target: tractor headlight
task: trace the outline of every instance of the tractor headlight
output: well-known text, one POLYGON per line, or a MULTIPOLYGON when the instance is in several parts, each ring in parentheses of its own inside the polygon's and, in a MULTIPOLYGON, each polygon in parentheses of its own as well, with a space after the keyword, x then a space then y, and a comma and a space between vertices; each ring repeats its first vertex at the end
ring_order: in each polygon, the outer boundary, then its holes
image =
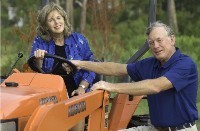
POLYGON ((1 120, 0 123, 0 130, 3 131, 17 131, 17 120, 15 119, 11 119, 13 120, 1 120))

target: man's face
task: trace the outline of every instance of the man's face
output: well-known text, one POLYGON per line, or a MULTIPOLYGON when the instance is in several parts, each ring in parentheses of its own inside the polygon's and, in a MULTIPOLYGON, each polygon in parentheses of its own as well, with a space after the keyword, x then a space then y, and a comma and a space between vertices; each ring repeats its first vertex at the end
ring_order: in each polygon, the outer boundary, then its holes
POLYGON ((173 35, 169 36, 168 36, 167 32, 164 27, 157 27, 153 28, 153 29, 149 35, 148 39, 149 47, 151 48, 152 52, 156 59, 158 59, 162 64, 162 65, 168 61, 175 51, 175 37, 173 35))

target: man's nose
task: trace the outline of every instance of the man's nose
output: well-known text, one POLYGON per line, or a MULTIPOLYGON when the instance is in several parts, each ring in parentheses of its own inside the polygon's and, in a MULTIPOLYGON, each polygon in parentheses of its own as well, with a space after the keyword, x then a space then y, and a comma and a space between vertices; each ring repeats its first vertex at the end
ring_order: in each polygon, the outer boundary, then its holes
POLYGON ((154 43, 154 48, 156 48, 160 46, 160 43, 155 40, 154 43))

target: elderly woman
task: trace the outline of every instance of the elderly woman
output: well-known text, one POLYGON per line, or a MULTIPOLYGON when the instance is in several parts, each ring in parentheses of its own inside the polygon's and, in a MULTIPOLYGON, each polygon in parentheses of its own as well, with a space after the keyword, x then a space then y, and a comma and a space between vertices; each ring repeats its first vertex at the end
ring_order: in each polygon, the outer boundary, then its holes
MULTIPOLYGON (((80 60, 93 61, 93 53, 92 53, 87 40, 84 36, 78 33, 73 32, 66 13, 60 6, 54 3, 50 3, 43 7, 43 8, 39 13, 37 21, 38 21, 37 34, 32 46, 31 56, 35 56, 38 66, 42 68, 46 72, 51 71, 56 64, 54 59, 47 58, 49 59, 44 59, 45 52, 54 55, 60 56, 69 60, 80 60)), ((65 63, 61 65, 56 67, 52 72, 54 74, 61 75, 65 82, 67 89, 69 98, 76 94, 77 95, 83 94, 90 87, 92 83, 95 78, 95 73, 90 71, 80 70, 73 74, 70 67, 65 63)), ((78 131, 84 130, 84 120, 70 130, 80 130, 78 131)))
MULTIPOLYGON (((31 56, 35 55, 37 63, 43 70, 47 72, 52 70, 56 63, 53 59, 44 59, 45 52, 54 55, 60 56, 69 60, 80 60, 93 61, 93 53, 92 53, 87 40, 84 36, 78 33, 72 31, 66 12, 58 5, 54 3, 50 3, 43 7, 43 9, 39 13, 37 21, 38 23, 37 31, 37 35, 33 43, 32 47, 31 56)), ((79 95, 85 93, 85 90, 90 87, 95 77, 95 73, 93 72, 81 70, 78 71, 74 74, 70 72, 70 67, 66 63, 57 67, 53 72, 53 74, 61 75, 65 82, 68 92, 68 96, 71 97, 75 94, 79 95)))

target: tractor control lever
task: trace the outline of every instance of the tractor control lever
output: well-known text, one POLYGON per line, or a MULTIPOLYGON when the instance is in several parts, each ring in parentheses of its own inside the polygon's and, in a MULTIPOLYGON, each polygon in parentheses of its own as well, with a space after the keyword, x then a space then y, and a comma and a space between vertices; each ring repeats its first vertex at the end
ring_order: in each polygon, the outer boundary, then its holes
POLYGON ((19 59, 23 57, 23 53, 19 52, 18 55, 18 56, 17 60, 16 60, 8 74, 7 73, 6 78, 10 75, 13 69, 19 60, 19 59))

